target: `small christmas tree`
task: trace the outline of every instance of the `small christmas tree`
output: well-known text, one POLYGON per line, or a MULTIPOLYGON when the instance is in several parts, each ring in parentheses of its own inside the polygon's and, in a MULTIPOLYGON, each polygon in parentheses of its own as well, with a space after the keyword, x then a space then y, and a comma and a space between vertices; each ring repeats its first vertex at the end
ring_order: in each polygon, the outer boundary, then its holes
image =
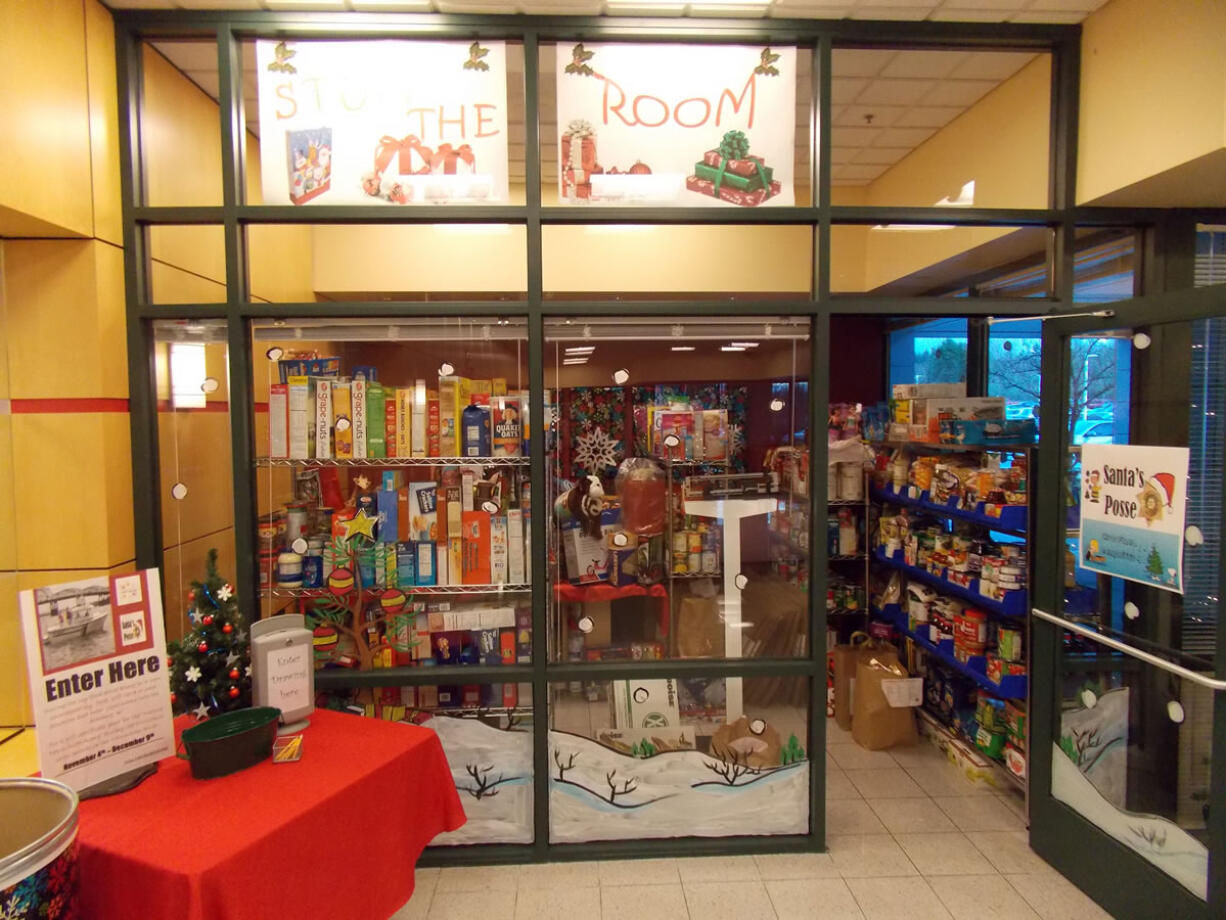
POLYGON ((1148 572, 1154 580, 1159 580, 1164 572, 1164 564, 1161 556, 1155 545, 1151 544, 1151 551, 1148 557, 1146 567, 1148 572))
POLYGON ((218 714, 251 706, 251 676, 249 639, 233 588, 220 577, 216 569, 217 552, 215 548, 209 550, 204 581, 193 581, 188 597, 191 607, 188 613, 194 628, 180 640, 169 642, 171 699, 176 712, 189 712, 199 720, 218 714))

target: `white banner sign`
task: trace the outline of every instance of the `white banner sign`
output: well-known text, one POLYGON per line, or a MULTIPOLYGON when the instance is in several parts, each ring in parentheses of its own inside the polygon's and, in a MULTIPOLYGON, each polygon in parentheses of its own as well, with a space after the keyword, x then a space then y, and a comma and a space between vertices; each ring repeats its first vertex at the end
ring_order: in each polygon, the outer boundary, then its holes
POLYGON ((359 42, 256 42, 262 189, 265 204, 354 204, 367 203, 424 204, 505 202, 508 196, 507 110, 505 45, 500 42, 477 43, 382 40, 359 42))
POLYGON ((792 47, 763 47, 584 43, 558 46, 557 99, 559 137, 559 197, 563 202, 617 205, 668 204, 679 206, 730 205, 734 206, 793 205, 796 55, 792 47))
POLYGON ((1082 447, 1080 561, 1086 569, 1183 594, 1182 561, 1188 478, 1189 456, 1188 448, 1087 444, 1082 447))
POLYGON ((174 741, 158 570, 146 570, 131 574, 107 576, 20 592, 19 598, 41 773, 79 790, 173 754, 174 741))

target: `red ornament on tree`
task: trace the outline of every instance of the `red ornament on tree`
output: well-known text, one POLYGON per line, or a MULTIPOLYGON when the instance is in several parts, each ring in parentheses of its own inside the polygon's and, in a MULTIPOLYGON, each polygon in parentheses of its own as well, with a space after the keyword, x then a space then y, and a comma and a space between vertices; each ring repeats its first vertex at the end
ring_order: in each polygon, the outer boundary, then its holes
POLYGON ((229 676, 231 680, 235 680, 239 679, 240 673, 237 668, 232 668, 229 672, 229 676))
POLYGON ((173 703, 177 702, 177 698, 176 694, 172 691, 170 695, 170 701, 173 703))
POLYGON ((230 698, 238 698, 240 691, 236 686, 231 686, 229 690, 229 694, 230 698))
POLYGON ((222 626, 222 630, 226 635, 230 634, 233 630, 233 625, 227 623, 222 626))
POLYGON ((205 615, 203 618, 203 624, 206 626, 210 626, 213 622, 213 615, 205 615))
POLYGON ((196 596, 194 590, 190 590, 187 597, 189 601, 194 601, 196 596))
POLYGON ((207 642, 202 641, 197 645, 197 649, 199 653, 204 653, 208 651, 208 647, 207 642))

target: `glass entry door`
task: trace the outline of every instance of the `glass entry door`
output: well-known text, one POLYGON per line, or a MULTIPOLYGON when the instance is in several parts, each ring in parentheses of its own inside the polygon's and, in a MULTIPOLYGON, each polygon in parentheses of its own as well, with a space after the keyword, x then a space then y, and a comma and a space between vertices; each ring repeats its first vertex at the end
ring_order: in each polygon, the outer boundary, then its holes
POLYGON ((1052 320, 1045 323, 1043 427, 1039 469, 1040 539, 1032 629, 1033 653, 1031 843, 1047 860, 1118 917, 1221 917, 1226 909, 1226 852, 1223 848, 1226 712, 1226 635, 1221 614, 1224 445, 1226 441, 1226 298, 1207 291, 1126 301, 1109 314, 1052 320))

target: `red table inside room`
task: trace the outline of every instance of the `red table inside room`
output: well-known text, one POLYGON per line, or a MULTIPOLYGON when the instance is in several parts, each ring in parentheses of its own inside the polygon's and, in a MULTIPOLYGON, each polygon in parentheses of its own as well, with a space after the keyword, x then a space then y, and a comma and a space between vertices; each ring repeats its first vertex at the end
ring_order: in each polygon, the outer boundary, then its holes
MULTIPOLYGON (((276 918, 335 920, 385 920, 412 895, 414 865, 423 848, 440 832, 458 829, 466 820, 441 744, 430 729, 317 709, 303 735, 303 757, 295 763, 275 764, 269 760, 230 776, 207 780, 192 779, 188 762, 173 757, 162 760, 157 772, 128 793, 81 802, 79 838, 81 916, 97 920, 272 920, 276 918)), ((176 734, 192 723, 183 717, 175 722, 176 734)))

